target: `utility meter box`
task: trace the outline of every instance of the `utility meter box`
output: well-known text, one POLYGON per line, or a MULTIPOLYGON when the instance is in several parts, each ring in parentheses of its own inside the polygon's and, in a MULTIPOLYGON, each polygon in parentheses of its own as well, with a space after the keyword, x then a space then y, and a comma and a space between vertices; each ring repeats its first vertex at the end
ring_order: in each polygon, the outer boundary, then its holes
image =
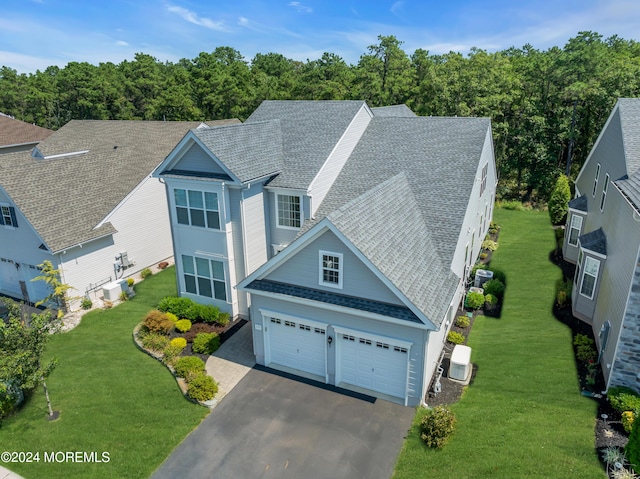
POLYGON ((451 380, 465 384, 468 384, 471 378, 472 366, 470 359, 472 349, 470 347, 463 345, 456 345, 453 350, 450 360, 450 364, 448 376, 451 380))

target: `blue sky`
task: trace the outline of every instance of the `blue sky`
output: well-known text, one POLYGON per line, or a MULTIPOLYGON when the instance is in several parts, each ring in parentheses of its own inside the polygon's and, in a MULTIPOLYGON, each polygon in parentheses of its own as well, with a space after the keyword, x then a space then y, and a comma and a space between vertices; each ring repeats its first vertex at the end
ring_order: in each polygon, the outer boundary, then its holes
POLYGON ((451 51, 467 53, 472 46, 494 51, 529 43, 540 49, 563 45, 581 30, 595 31, 606 37, 616 34, 625 39, 640 40, 640 0, 483 0, 401 0, 393 1, 371 0, 303 0, 299 1, 213 0, 3 0, 0 9, 0 64, 26 74, 53 65, 64 66, 70 61, 97 63, 110 61, 116 63, 133 58, 136 52, 147 53, 162 61, 175 62, 182 58, 194 59, 201 51, 210 52, 219 46, 232 46, 249 61, 257 53, 277 52, 296 60, 318 59, 324 51, 339 54, 346 62, 355 64, 368 46, 377 43, 377 35, 393 35, 404 42, 403 49, 409 54, 419 47, 436 54, 451 51))

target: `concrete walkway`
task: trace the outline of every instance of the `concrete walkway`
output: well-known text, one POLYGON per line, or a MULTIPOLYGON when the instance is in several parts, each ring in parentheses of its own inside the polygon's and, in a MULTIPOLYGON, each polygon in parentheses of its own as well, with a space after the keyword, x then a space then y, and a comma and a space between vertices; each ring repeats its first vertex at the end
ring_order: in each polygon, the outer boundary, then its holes
POLYGON ((233 336, 223 343, 217 351, 209 357, 206 363, 206 372, 215 379, 219 386, 219 389, 215 399, 215 404, 219 403, 240 381, 251 369, 256 364, 255 357, 253 353, 252 323, 247 321, 233 336))
POLYGON ((22 477, 15 473, 1 466, 0 467, 0 479, 23 479, 22 477))

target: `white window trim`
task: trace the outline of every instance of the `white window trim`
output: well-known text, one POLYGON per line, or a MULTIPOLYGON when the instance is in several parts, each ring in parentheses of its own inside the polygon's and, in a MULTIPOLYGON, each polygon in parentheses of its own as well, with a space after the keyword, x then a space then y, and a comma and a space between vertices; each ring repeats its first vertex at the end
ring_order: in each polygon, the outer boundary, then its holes
POLYGON ((594 296, 597 287, 599 271, 601 263, 601 261, 597 259, 591 257, 587 255, 584 255, 584 264, 580 272, 581 276, 580 280, 579 291, 578 289, 580 295, 589 299, 592 300, 594 296), (584 279, 587 274, 594 277, 594 282, 592 291, 590 296, 582 293, 582 288, 584 279), (595 275, 589 274, 591 273, 586 273, 587 263, 589 260, 597 262, 597 265, 595 275))
POLYGON ((304 215, 304 210, 303 195, 296 193, 278 192, 274 192, 275 198, 274 210, 275 212, 275 222, 276 228, 289 230, 293 230, 298 231, 302 226, 305 220, 304 215), (280 225, 280 222, 278 206, 278 196, 298 197, 300 206, 300 227, 293 227, 280 225))
POLYGON ((605 180, 603 185, 603 189, 600 204, 600 211, 603 212, 604 210, 608 188, 610 182, 610 178, 609 174, 605 174, 605 180))
POLYGON ((578 238, 580 235, 582 229, 583 221, 583 217, 580 215, 576 214, 572 214, 571 219, 568 238, 568 244, 572 246, 577 246, 578 244, 578 238), (571 243, 571 233, 574 228, 577 229, 578 233, 576 237, 575 243, 571 243), (579 220, 579 225, 576 227, 574 224, 574 219, 579 220))
POLYGON ((321 286, 325 286, 338 289, 343 289, 343 274, 344 269, 343 254, 339 253, 321 250, 319 252, 319 283, 321 286), (338 283, 326 282, 324 280, 324 274, 323 257, 325 256, 332 256, 337 257, 339 261, 338 270, 338 283))
MULTIPOLYGON (((13 224, 13 217, 11 217, 11 208, 13 208, 10 204, 6 203, 0 203, 0 215, 2 215, 2 223, 0 226, 3 226, 4 228, 17 229, 18 226, 15 224, 13 224), (11 224, 7 224, 6 217, 5 219, 4 215, 1 210, 2 206, 8 209, 9 213, 9 221, 11 221, 11 224)), ((14 215, 16 214, 15 211, 15 207, 14 210, 14 215)))
POLYGON ((175 226, 193 228, 200 230, 212 231, 216 232, 223 231, 223 222, 220 204, 220 194, 216 191, 209 191, 196 189, 192 189, 184 187, 175 187, 173 190, 173 194, 171 200, 173 204, 173 211, 175 214, 175 226), (202 194, 203 208, 196 208, 191 206, 188 197, 189 191, 198 192, 202 194), (192 225, 191 212, 192 209, 201 210, 203 211, 205 226, 192 225), (206 205, 205 193, 216 194, 217 210, 212 210, 207 208, 206 205), (218 228, 215 228, 207 226, 207 211, 218 213, 218 228), (181 206, 177 205, 175 194, 177 190, 185 191, 187 199, 187 206, 181 206), (178 222, 178 215, 177 208, 182 208, 186 209, 189 220, 188 224, 178 222))
POLYGON ((598 182, 599 182, 599 178, 601 167, 600 163, 598 163, 597 166, 592 193, 592 197, 594 197, 595 198, 597 190, 598 182))
POLYGON ((194 254, 188 255, 182 253, 180 260, 181 283, 184 287, 184 292, 196 296, 221 303, 231 303, 227 281, 228 277, 228 268, 227 261, 221 258, 207 257, 210 255, 204 255, 202 256, 194 254), (222 280, 213 277, 213 272, 211 268, 210 272, 212 276, 208 278, 211 283, 212 293, 211 297, 197 293, 187 292, 185 275, 195 276, 196 282, 196 291, 199 291, 198 280, 199 277, 204 277, 198 274, 197 267, 196 258, 203 259, 209 261, 209 267, 212 268, 211 261, 215 261, 221 263, 223 268, 224 279, 222 280), (225 300, 220 299, 215 297, 215 290, 214 283, 215 281, 223 283, 225 290, 225 300), (183 255, 192 258, 194 273, 185 273, 183 265, 183 255))

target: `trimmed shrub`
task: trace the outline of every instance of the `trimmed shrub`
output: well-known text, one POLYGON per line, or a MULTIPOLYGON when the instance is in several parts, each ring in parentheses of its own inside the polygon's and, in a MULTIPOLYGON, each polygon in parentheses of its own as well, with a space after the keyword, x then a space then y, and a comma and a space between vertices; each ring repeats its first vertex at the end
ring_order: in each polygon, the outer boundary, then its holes
POLYGON ((176 375, 184 378, 188 382, 194 377, 199 374, 203 373, 205 370, 205 363, 199 358, 195 356, 184 356, 179 358, 176 362, 174 367, 176 375))
POLYGON ((170 345, 178 347, 182 350, 187 346, 187 340, 182 337, 176 337, 170 341, 170 345))
POLYGON ((501 281, 506 287, 506 275, 501 269, 490 267, 489 270, 493 272, 493 276, 492 278, 493 280, 497 280, 501 281))
POLYGON ((202 333, 208 333, 215 332, 215 326, 204 323, 194 323, 188 332, 184 333, 184 336, 188 343, 193 341, 197 334, 202 333))
POLYGON ((632 389, 625 387, 613 387, 609 389, 607 396, 612 407, 619 412, 630 411, 635 411, 640 408, 640 396, 632 389))
POLYGON ((470 324, 470 319, 466 316, 458 316, 455 322, 455 326, 462 328, 467 328, 470 324))
POLYGON ((197 375, 188 383, 187 394, 192 399, 199 401, 207 401, 213 399, 218 391, 218 385, 213 379, 213 378, 203 373, 197 375))
POLYGON ((165 313, 165 314, 168 320, 169 319, 172 323, 176 324, 179 319, 175 314, 168 312, 165 313))
POLYGON ((634 422, 625 451, 628 462, 633 465, 634 469, 639 470, 640 468, 640 420, 634 422))
POLYGON ((490 251, 496 251, 498 247, 498 243, 490 239, 487 239, 482 242, 481 248, 490 251))
POLYGON ((485 298, 485 303, 489 305, 490 306, 495 306, 498 302, 498 298, 495 296, 491 294, 487 294, 484 298, 485 298))
POLYGON ((81 301, 81 308, 84 310, 88 310, 92 308, 93 306, 92 300, 88 297, 83 297, 81 301))
POLYGON ((628 433, 632 432, 632 427, 635 420, 636 414, 632 411, 624 411, 621 415, 621 420, 624 430, 628 433))
POLYGON ((183 297, 165 297, 159 302, 158 309, 165 312, 170 312, 181 318, 190 320, 192 322, 197 322, 201 321, 209 323, 216 323, 219 315, 219 309, 211 305, 203 305, 196 303, 189 298, 183 297))
POLYGON ((211 332, 213 333, 201 333, 197 334, 193 340, 192 346, 192 350, 196 353, 203 354, 211 354, 219 348, 220 344, 220 339, 217 333, 211 332))
POLYGON ((168 334, 173 327, 174 326, 173 322, 168 319, 164 313, 158 310, 151 310, 147 315, 144 320, 143 325, 148 331, 157 333, 168 334))
POLYGON ((448 441, 450 435, 454 432, 456 423, 456 418, 453 412, 445 406, 438 406, 428 411, 421 420, 420 425, 420 436, 422 440, 428 447, 441 449, 448 441))
POLYGON ((169 343, 169 339, 166 335, 154 332, 150 332, 142 336, 141 339, 142 344, 145 349, 156 351, 163 351, 167 347, 169 343))
POLYGON ((465 301, 465 305, 471 309, 476 310, 480 308, 484 305, 485 299, 483 294, 479 292, 474 291, 467 294, 465 301))
POLYGON ((144 268, 140 273, 141 278, 144 279, 153 274, 150 268, 144 268))
POLYGON ((166 364, 170 365, 174 365, 176 358, 180 355, 184 348, 179 345, 170 342, 163 350, 163 356, 162 361, 166 364))
POLYGON ((175 315, 180 318, 187 318, 187 312, 190 307, 195 304, 190 298, 182 297, 176 297, 170 296, 164 298, 159 302, 158 307, 159 310, 165 312, 169 312, 175 315))
POLYGON ((483 287, 485 294, 489 294, 496 297, 500 299, 504 297, 505 287, 504 283, 497 279, 493 279, 484 283, 483 287))
POLYGON ((454 344, 463 344, 465 340, 465 336, 460 333, 454 331, 450 331, 447 336, 447 341, 454 344))
POLYGON ((549 214, 552 225, 559 225, 565 222, 568 210, 568 203, 571 199, 571 191, 569 183, 569 178, 565 175, 560 175, 556 181, 554 188, 549 199, 548 206, 549 214))
POLYGON ((220 312, 216 321, 216 323, 222 326, 226 326, 229 322, 230 321, 230 317, 229 313, 224 312, 220 312))
POLYGON ((129 288, 132 288, 134 286, 135 282, 136 281, 132 278, 128 278, 127 280, 127 284, 129 288))
POLYGON ((187 319, 179 319, 175 324, 175 329, 180 332, 183 333, 187 332, 191 329, 192 325, 191 321, 187 319))
POLYGON ((189 319, 202 321, 210 324, 217 323, 219 316, 220 312, 218 308, 214 306, 210 305, 202 305, 198 304, 193 308, 196 310, 191 313, 196 317, 189 319))

